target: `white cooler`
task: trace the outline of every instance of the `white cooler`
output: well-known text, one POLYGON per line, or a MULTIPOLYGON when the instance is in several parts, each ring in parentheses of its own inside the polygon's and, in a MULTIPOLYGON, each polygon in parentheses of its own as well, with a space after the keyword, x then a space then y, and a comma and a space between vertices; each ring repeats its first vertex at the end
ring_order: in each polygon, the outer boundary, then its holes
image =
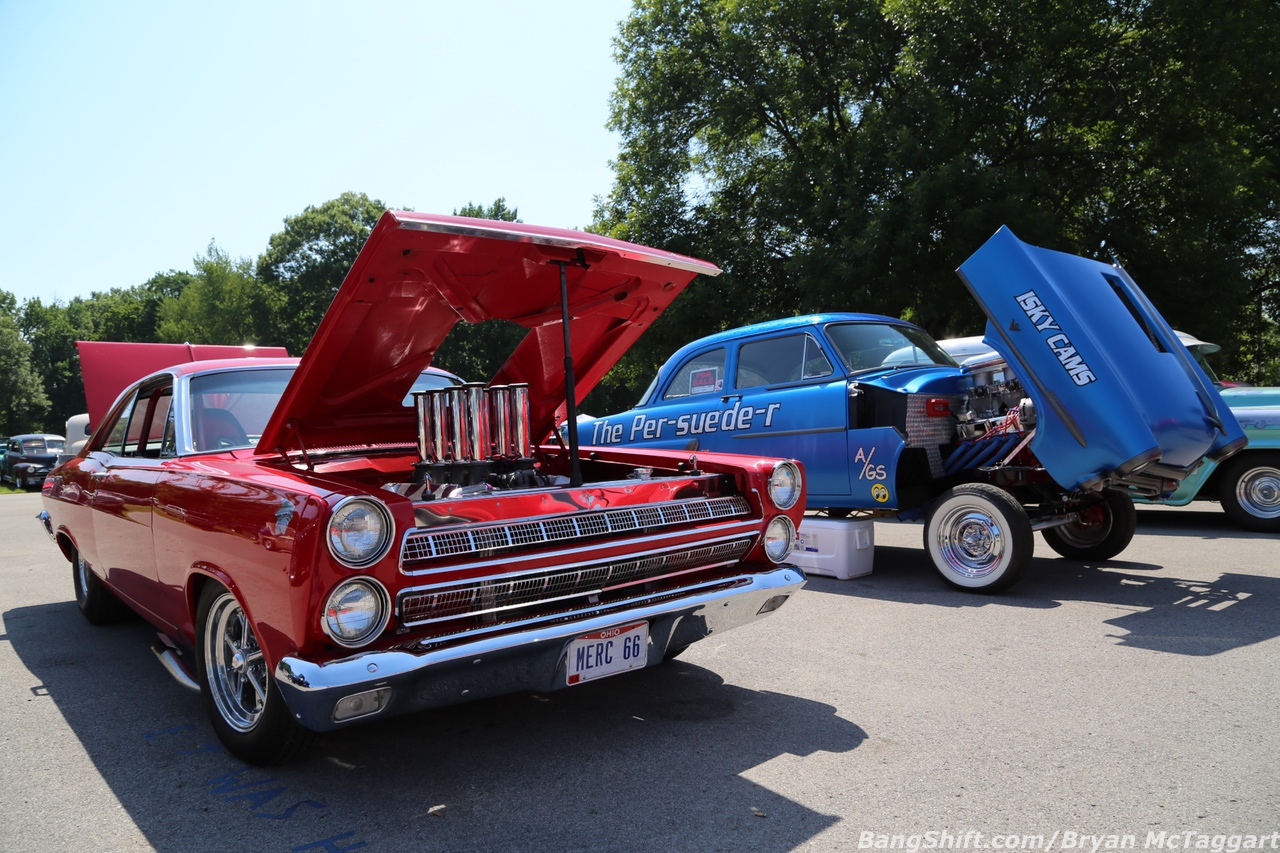
POLYGON ((871 574, 873 567, 874 543, 874 522, 868 519, 832 519, 806 516, 800 525, 798 541, 789 558, 789 562, 808 572, 844 579, 850 579, 871 574))

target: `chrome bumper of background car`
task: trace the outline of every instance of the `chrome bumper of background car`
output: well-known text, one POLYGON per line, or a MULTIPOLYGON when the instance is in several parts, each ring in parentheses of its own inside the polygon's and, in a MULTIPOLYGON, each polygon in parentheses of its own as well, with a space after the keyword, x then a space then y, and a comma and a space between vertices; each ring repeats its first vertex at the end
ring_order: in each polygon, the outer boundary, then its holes
POLYGON ((586 634, 644 621, 649 623, 648 666, 657 665, 672 651, 711 635, 751 622, 776 608, 805 584, 805 575, 798 568, 783 565, 769 571, 728 578, 720 588, 572 622, 485 638, 420 653, 405 651, 375 651, 320 665, 290 655, 283 658, 274 671, 277 684, 296 719, 309 729, 325 731, 368 719, 444 706, 487 697, 528 691, 549 692, 566 686, 565 650, 572 640, 586 634), (343 698, 370 693, 368 708, 376 709, 344 720, 335 720, 335 709, 343 698))

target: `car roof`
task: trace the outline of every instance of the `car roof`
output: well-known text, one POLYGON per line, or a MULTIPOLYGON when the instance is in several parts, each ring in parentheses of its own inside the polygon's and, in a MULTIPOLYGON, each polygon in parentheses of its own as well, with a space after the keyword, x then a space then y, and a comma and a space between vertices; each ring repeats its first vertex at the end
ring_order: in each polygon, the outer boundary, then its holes
POLYGON ((707 346, 751 336, 839 322, 862 322, 887 323, 914 328, 920 328, 909 322, 883 315, 852 312, 827 312, 784 318, 738 327, 709 335, 694 341, 680 348, 677 353, 682 353, 707 346))

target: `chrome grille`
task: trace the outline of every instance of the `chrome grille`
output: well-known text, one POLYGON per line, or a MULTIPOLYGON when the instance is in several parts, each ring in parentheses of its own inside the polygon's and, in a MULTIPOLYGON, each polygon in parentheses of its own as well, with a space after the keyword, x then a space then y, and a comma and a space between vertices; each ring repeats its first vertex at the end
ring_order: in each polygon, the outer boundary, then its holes
POLYGON ((470 525, 441 531, 417 530, 407 534, 402 552, 402 565, 438 558, 469 554, 485 554, 527 546, 563 542, 631 531, 668 527, 695 522, 750 515, 749 505, 743 496, 730 496, 583 512, 569 515, 491 524, 470 525))
POLYGON ((513 618, 523 616, 517 610, 601 594, 613 589, 682 572, 737 562, 749 551, 754 539, 747 537, 701 547, 650 554, 614 562, 566 568, 558 567, 541 572, 506 578, 490 578, 408 590, 398 596, 397 609, 402 625, 413 626, 465 617, 474 617, 509 612, 513 618))

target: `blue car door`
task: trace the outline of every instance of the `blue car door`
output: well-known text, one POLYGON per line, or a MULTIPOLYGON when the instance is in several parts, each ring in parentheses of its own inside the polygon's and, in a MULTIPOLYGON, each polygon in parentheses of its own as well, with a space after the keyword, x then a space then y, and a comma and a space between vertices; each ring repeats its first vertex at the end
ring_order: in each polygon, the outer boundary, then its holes
POLYGON ((715 444, 703 442, 708 448, 752 455, 797 458, 805 461, 809 501, 820 505, 824 497, 846 497, 850 492, 848 446, 848 386, 846 378, 832 366, 837 362, 826 354, 814 333, 803 331, 744 341, 737 346, 732 365, 732 383, 724 402, 735 430, 717 432, 715 444))

